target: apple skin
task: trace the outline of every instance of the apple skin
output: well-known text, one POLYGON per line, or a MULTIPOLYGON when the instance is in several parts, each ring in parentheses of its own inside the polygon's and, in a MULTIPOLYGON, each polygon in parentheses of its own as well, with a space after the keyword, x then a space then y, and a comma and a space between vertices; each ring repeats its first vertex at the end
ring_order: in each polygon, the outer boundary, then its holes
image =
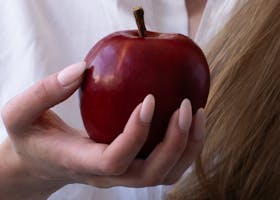
POLYGON ((156 103, 155 110, 148 138, 137 157, 144 159, 148 156, 157 144, 162 141, 170 118, 175 110, 179 108, 181 103, 184 98, 189 98, 192 104, 193 114, 201 107, 205 106, 209 92, 210 80, 209 69, 206 58, 201 50, 192 40, 185 36, 180 34, 164 34, 147 31, 147 37, 139 37, 136 30, 116 32, 109 35, 98 42, 90 51, 84 60, 90 68, 86 70, 84 80, 80 89, 80 109, 84 125, 90 137, 96 142, 110 144, 123 130, 130 115, 137 105, 142 102, 146 95, 151 94, 155 96, 156 103))

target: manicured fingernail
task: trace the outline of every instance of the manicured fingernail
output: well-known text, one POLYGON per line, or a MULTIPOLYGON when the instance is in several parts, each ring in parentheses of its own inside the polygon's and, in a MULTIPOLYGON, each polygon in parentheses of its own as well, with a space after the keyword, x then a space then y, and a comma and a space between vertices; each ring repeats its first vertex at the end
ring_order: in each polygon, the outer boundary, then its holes
POLYGON ((75 81, 82 75, 86 68, 86 64, 85 62, 81 62, 79 63, 73 64, 67 67, 60 72, 59 73, 57 77, 57 78, 59 82, 62 86, 66 86, 74 82, 75 81))
POLYGON ((189 131, 191 123, 192 117, 191 104, 189 100, 188 99, 184 99, 181 104, 179 111, 179 115, 178 124, 181 130, 183 130, 185 133, 189 131))
POLYGON ((205 136, 206 132, 205 127, 206 120, 205 113, 203 108, 200 108, 197 112, 195 118, 196 116, 196 120, 198 120, 197 126, 200 126, 201 131, 199 131, 195 134, 194 135, 194 139, 198 141, 202 140, 205 136))
POLYGON ((146 123, 150 123, 152 120, 155 107, 155 99, 153 95, 151 94, 150 94, 146 96, 142 104, 140 112, 140 118, 142 122, 146 123))

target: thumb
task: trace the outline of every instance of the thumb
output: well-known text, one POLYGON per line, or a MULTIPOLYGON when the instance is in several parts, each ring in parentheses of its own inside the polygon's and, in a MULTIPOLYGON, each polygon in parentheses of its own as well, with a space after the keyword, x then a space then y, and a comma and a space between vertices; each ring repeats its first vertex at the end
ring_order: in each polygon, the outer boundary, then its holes
POLYGON ((2 117, 5 125, 7 129, 20 128, 26 127, 36 120, 40 115, 50 108, 68 98, 79 86, 82 80, 82 75, 86 69, 86 65, 85 61, 80 63, 72 64, 64 69, 58 73, 53 74, 45 78, 34 85, 22 93, 18 95, 9 101, 4 107, 2 111, 2 117))

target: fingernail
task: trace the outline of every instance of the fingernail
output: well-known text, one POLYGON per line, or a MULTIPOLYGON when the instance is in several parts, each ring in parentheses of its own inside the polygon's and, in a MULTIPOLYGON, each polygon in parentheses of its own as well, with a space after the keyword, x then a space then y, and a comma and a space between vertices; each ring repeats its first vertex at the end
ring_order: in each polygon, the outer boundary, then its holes
POLYGON ((86 68, 86 63, 84 61, 79 63, 73 64, 67 67, 60 72, 59 73, 57 77, 57 78, 59 82, 62 86, 66 86, 74 82, 75 81, 82 75, 86 68))
POLYGON ((194 135, 194 139, 198 141, 202 140, 205 136, 206 132, 205 127, 206 120, 205 113, 203 108, 201 108, 197 111, 196 116, 196 120, 200 121, 199 122, 197 125, 201 127, 201 131, 199 131, 195 134, 194 135))
POLYGON ((191 123, 192 117, 191 104, 189 100, 188 99, 184 99, 181 104, 179 111, 179 115, 178 124, 181 130, 183 130, 185 133, 189 131, 191 123))
POLYGON ((152 120, 153 115, 155 107, 155 99, 153 95, 151 94, 150 94, 146 96, 142 104, 140 112, 140 118, 142 122, 146 123, 150 123, 152 120))

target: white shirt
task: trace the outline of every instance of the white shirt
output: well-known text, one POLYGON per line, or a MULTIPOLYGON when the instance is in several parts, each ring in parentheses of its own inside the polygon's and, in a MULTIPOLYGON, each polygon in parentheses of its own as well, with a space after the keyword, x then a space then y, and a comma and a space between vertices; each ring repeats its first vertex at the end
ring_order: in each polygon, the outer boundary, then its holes
MULTIPOLYGON (((132 8, 137 5, 141 5, 145 11, 145 21, 148 30, 160 32, 172 32, 188 35, 188 15, 184 0, 84 0, 80 1, 72 0, 59 1, 55 0, 46 0, 42 1, 34 0, 1 0, 0 5, 0 108, 11 98, 44 77, 55 72, 72 63, 83 60, 87 53, 94 44, 103 37, 115 31, 130 29, 137 29, 132 12, 132 8)), ((161 186, 137 189, 120 187, 108 189, 101 189, 79 184, 73 184, 65 187, 53 194, 49 199, 54 200, 94 199, 101 200, 115 200, 120 199, 125 200, 160 199, 164 193, 169 187, 161 186)), ((234 6, 237 0, 208 0, 195 41, 204 49, 208 43, 228 19, 228 15, 234 6)), ((66 101, 54 108, 57 114, 70 125, 77 128, 83 128, 82 121, 80 115, 78 98, 75 94, 66 101)), ((0 119, 0 143, 7 135, 4 126, 0 119)))

